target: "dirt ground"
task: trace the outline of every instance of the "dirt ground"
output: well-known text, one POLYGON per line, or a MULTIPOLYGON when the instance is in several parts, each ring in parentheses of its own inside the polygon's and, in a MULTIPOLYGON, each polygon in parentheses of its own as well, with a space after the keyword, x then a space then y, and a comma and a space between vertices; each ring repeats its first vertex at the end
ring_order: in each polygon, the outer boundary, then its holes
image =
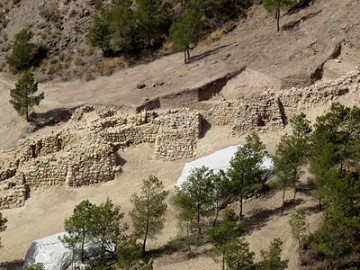
MULTIPOLYGON (((138 192, 141 186, 141 180, 151 175, 155 175, 164 182, 165 188, 173 193, 176 180, 180 176, 184 163, 191 160, 183 160, 175 162, 161 162, 152 160, 153 144, 143 144, 119 153, 126 162, 123 168, 123 173, 113 181, 93 186, 75 189, 70 189, 63 187, 56 187, 48 189, 40 189, 34 192, 24 207, 16 209, 2 210, 3 215, 9 219, 7 230, 1 234, 3 247, 0 251, 0 268, 5 269, 20 269, 10 264, 15 261, 20 264, 26 253, 27 249, 33 240, 63 231, 63 220, 70 216, 75 205, 86 198, 95 203, 104 202, 108 196, 127 214, 131 207, 129 200, 132 193, 138 192)), ((251 234, 245 237, 250 243, 251 249, 255 251, 258 259, 260 249, 266 249, 272 238, 279 237, 284 241, 283 258, 289 260, 289 269, 296 269, 296 249, 295 244, 290 235, 290 229, 287 225, 289 214, 280 217, 278 209, 281 204, 281 197, 279 193, 260 200, 254 200, 245 204, 244 212, 251 222, 251 234)), ((198 255, 190 259, 183 253, 175 253, 156 258, 154 262, 155 269, 177 269, 191 266, 191 269, 219 269, 220 266, 213 261, 207 249, 199 251, 198 255)), ((198 156, 205 155, 228 146, 243 143, 245 138, 234 138, 230 136, 230 128, 217 127, 208 131, 207 135, 199 141, 198 156)), ((162 234, 155 240, 149 241, 149 248, 159 248, 177 235, 175 212, 170 206, 166 214, 166 225, 162 234)), ((289 208, 289 212, 300 207, 313 207, 316 203, 311 198, 305 195, 300 195, 297 202, 289 208)), ((279 132, 268 134, 261 134, 262 139, 269 147, 268 151, 273 151, 276 144, 273 138, 279 138, 279 132)), ((317 224, 319 214, 311 214, 307 218, 313 227, 317 224)), ((125 219, 130 222, 128 215, 125 219)), ((288 197, 293 196, 290 191, 288 197)))
MULTIPOLYGON (((336 57, 340 62, 329 62, 324 68, 327 78, 334 78, 358 65, 360 32, 359 21, 360 2, 356 0, 317 0, 314 5, 293 15, 282 17, 281 24, 293 28, 275 33, 275 21, 260 7, 254 10, 253 18, 249 21, 239 25, 235 30, 209 45, 199 46, 192 51, 193 59, 189 65, 182 65, 182 54, 174 54, 145 65, 138 66, 120 71, 108 77, 102 77, 90 82, 78 81, 63 83, 52 83, 40 84, 40 90, 45 92, 45 99, 35 111, 42 112, 88 104, 104 104, 134 106, 141 104, 145 97, 151 98, 198 86, 246 66, 246 71, 228 83, 222 94, 226 98, 237 98, 258 93, 269 87, 277 88, 293 85, 305 78, 309 78, 313 72, 330 58, 336 45, 343 44, 343 50, 336 57), (139 82, 144 82, 147 86, 142 89, 135 88, 139 82), (164 82, 163 86, 151 87, 155 82, 164 82)), ((75 205, 86 198, 95 203, 101 203, 109 196, 126 214, 130 210, 129 197, 135 192, 139 191, 141 180, 153 174, 164 182, 166 189, 172 191, 186 160, 171 162, 161 162, 152 160, 153 145, 143 144, 120 153, 121 157, 126 160, 122 174, 113 181, 97 185, 75 189, 57 187, 33 192, 25 206, 17 209, 2 210, 3 215, 9 219, 7 231, 1 233, 1 241, 4 247, 0 251, 0 269, 19 269, 27 249, 32 241, 63 230, 64 219, 70 216, 75 205)), ((289 214, 297 208, 304 208, 312 209, 316 202, 305 194, 300 194, 294 204, 290 206, 283 216, 279 216, 280 194, 245 203, 245 214, 251 224, 251 234, 246 236, 258 260, 261 249, 266 249, 274 237, 280 237, 283 241, 283 258, 289 260, 289 269, 296 269, 296 246, 290 235, 288 223, 289 214)), ((8 103, 9 91, 14 86, 15 78, 0 73, 0 150, 5 151, 14 147, 19 140, 31 135, 31 126, 18 117, 8 103)), ((198 256, 190 259, 183 253, 170 254, 155 259, 155 269, 220 269, 220 264, 214 263, 206 249, 198 252, 198 256)), ((230 127, 212 127, 199 142, 197 150, 197 158, 228 146, 243 143, 244 138, 234 138, 230 136, 230 127)), ((163 245, 177 233, 174 209, 170 207, 166 215, 167 222, 163 232, 157 240, 149 241, 149 248, 157 248, 163 245)), ((268 151, 272 154, 280 137, 286 129, 261 135, 268 151)), ((310 224, 310 230, 314 230, 321 220, 320 214, 308 210, 307 220, 310 224)), ((330 104, 305 112, 311 120, 323 112, 330 104)), ((346 96, 342 101, 346 104, 354 105, 358 104, 359 97, 346 96)), ((45 128, 37 132, 42 133, 50 131, 45 128)), ((287 198, 293 196, 289 191, 287 198)))

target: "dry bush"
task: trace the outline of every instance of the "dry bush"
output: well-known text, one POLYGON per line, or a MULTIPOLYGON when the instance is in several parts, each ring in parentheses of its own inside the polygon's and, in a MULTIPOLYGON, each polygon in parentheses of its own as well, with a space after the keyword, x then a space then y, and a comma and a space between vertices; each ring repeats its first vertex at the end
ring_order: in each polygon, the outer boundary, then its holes
POLYGON ((76 56, 73 61, 74 65, 78 66, 83 65, 83 64, 82 60, 80 56, 76 56))
POLYGON ((87 70, 83 75, 83 79, 86 81, 90 81, 95 79, 96 77, 91 71, 87 70))
POLYGON ((118 58, 108 59, 102 62, 99 66, 99 70, 101 75, 109 76, 113 74, 117 67, 118 68, 124 68, 128 67, 128 63, 121 57, 118 58))
POLYGON ((48 68, 47 66, 46 74, 50 75, 54 75, 56 73, 60 70, 61 70, 61 64, 59 63, 54 63, 56 64, 49 63, 48 68))
POLYGON ((72 56, 71 52, 67 50, 67 51, 62 52, 60 56, 59 55, 59 60, 63 62, 67 62, 66 63, 71 61, 72 57, 72 56))
POLYGON ((62 63, 62 69, 68 69, 70 66, 70 62, 66 62, 62 63))
POLYGON ((85 48, 84 53, 85 55, 90 56, 94 54, 94 48, 90 46, 89 46, 85 48))

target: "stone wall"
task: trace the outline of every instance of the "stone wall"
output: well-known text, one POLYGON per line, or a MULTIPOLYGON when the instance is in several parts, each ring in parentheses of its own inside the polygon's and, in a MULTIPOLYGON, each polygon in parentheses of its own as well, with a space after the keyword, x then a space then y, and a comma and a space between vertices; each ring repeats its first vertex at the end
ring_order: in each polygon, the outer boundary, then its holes
POLYGON ((107 106, 84 106, 75 110, 70 120, 55 132, 24 141, 12 152, 0 154, 0 209, 18 207, 23 205, 27 196, 33 188, 64 185, 70 187, 77 187, 112 180, 121 169, 117 161, 117 150, 121 147, 146 143, 155 143, 154 159, 168 161, 194 157, 196 153, 197 142, 201 133, 202 122, 208 122, 210 126, 222 125, 231 127, 233 136, 237 136, 253 130, 262 131, 281 128, 285 125, 286 114, 292 110, 298 111, 313 107, 317 104, 335 100, 340 96, 359 90, 360 80, 360 68, 348 75, 333 81, 320 82, 308 87, 277 91, 269 90, 263 94, 252 99, 232 100, 228 101, 215 99, 205 102, 204 109, 198 111, 194 109, 178 109, 165 112, 159 115, 154 112, 144 110, 138 113, 122 108, 107 106))
POLYGON ((26 162, 30 160, 41 156, 45 156, 63 150, 67 146, 73 144, 77 142, 81 139, 81 134, 71 133, 64 134, 66 133, 59 133, 53 134, 24 142, 23 144, 19 146, 16 155, 20 162, 26 162))
POLYGON ((289 109, 293 109, 302 110, 311 108, 320 103, 324 103, 330 101, 334 101, 340 96, 346 95, 347 93, 359 91, 360 87, 360 67, 358 69, 346 75, 335 80, 317 82, 313 85, 303 88, 293 88, 276 92, 270 90, 264 95, 271 96, 275 96, 280 99, 284 107, 289 109))
POLYGON ((106 181, 113 180, 117 169, 115 153, 110 145, 103 143, 82 143, 68 146, 62 152, 49 155, 30 160, 29 162, 19 167, 18 174, 23 176, 27 185, 31 188, 63 185, 65 184, 70 187, 78 187, 106 181))
POLYGON ((155 143, 155 142, 159 127, 159 125, 154 123, 146 124, 139 126, 129 126, 117 128, 110 128, 102 132, 98 135, 105 141, 122 147, 128 146, 131 144, 135 144, 135 145, 143 143, 155 143))
POLYGON ((195 156, 195 151, 198 139, 200 135, 201 127, 201 117, 199 112, 188 109, 180 109, 178 110, 173 110, 159 117, 160 127, 156 139, 155 146, 154 159, 165 161, 170 161, 185 158, 191 158, 195 156))
POLYGON ((204 112, 204 118, 212 125, 220 125, 222 126, 227 125, 232 126, 232 133, 234 136, 238 136, 252 130, 263 131, 273 128, 280 128, 284 126, 281 105, 278 99, 271 97, 268 99, 261 98, 249 101, 241 100, 226 101, 216 104, 213 108, 206 112, 204 112))

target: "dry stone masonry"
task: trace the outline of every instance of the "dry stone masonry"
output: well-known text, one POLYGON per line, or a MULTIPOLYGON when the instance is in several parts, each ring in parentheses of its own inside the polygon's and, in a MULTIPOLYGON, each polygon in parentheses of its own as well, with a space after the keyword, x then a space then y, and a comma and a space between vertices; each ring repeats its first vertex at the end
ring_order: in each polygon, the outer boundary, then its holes
POLYGON ((171 161, 184 158, 190 158, 194 157, 198 138, 199 138, 201 130, 201 116, 197 111, 193 111, 189 109, 181 109, 179 110, 172 110, 165 114, 159 117, 160 127, 156 138, 154 158, 163 161, 171 161))
POLYGON ((56 186, 79 187, 112 180, 122 171, 118 162, 118 149, 145 143, 155 143, 154 160, 169 161, 195 157, 197 142, 202 132, 202 124, 207 122, 211 126, 219 125, 231 127, 233 136, 237 136, 252 130, 262 131, 284 127, 284 120, 288 112, 303 110, 319 103, 334 101, 337 97, 359 90, 360 80, 360 68, 345 76, 333 81, 320 82, 308 87, 277 91, 269 90, 261 95, 251 99, 233 100, 222 100, 214 99, 204 107, 209 109, 198 110, 187 108, 170 110, 160 114, 144 110, 138 113, 128 108, 105 106, 84 106, 76 109, 73 113, 71 119, 58 130, 44 136, 33 137, 19 143, 18 147, 10 152, 0 154, 0 209, 19 207, 23 206, 27 197, 34 188, 56 186))

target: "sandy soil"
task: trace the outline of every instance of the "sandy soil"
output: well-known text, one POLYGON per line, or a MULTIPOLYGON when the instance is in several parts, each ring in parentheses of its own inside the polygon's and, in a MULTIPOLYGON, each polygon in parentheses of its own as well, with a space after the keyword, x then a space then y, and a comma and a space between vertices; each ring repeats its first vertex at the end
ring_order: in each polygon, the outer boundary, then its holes
MULTIPOLYGON (((135 106, 141 103, 144 97, 150 98, 194 87, 246 66, 248 71, 230 83, 225 93, 228 98, 238 97, 247 94, 248 87, 252 87, 250 93, 255 94, 269 84, 275 88, 280 87, 282 79, 307 77, 320 65, 326 61, 336 45, 345 41, 350 47, 343 59, 344 68, 339 67, 337 62, 328 64, 328 77, 337 76, 345 70, 357 64, 358 60, 349 61, 346 55, 352 59, 359 54, 353 52, 359 50, 360 30, 358 17, 360 4, 358 0, 317 0, 314 5, 293 15, 282 17, 281 24, 295 24, 294 29, 275 33, 275 21, 260 8, 255 10, 251 23, 242 24, 229 34, 207 46, 196 48, 192 53, 195 57, 189 65, 182 65, 182 54, 176 54, 162 58, 152 63, 120 71, 109 77, 102 77, 90 82, 79 81, 64 83, 49 83, 40 85, 40 90, 45 92, 46 98, 36 110, 40 112, 86 104, 105 104, 135 106), (135 87, 140 82, 145 82, 147 86, 140 90, 135 87), (162 87, 152 87, 153 82, 165 82, 162 87)), ((1 211, 9 220, 7 230, 1 234, 3 247, 0 251, 0 269, 18 269, 31 241, 63 230, 63 220, 70 215, 74 206, 84 199, 89 199, 95 203, 102 203, 108 196, 127 213, 130 209, 129 197, 140 189, 141 180, 152 174, 162 180, 168 190, 172 190, 186 160, 166 163, 152 160, 153 145, 140 145, 119 153, 126 161, 121 175, 114 181, 89 187, 74 189, 59 187, 33 192, 25 207, 1 211)), ((280 205, 279 193, 273 196, 245 203, 245 215, 255 223, 250 234, 246 236, 258 259, 260 249, 265 249, 274 237, 280 237, 284 242, 283 257, 289 260, 289 269, 296 269, 296 246, 290 235, 290 229, 287 225, 289 214, 294 208, 311 207, 316 203, 304 194, 300 194, 297 201, 283 216, 279 216, 277 209, 280 205)), ((17 116, 8 103, 9 91, 14 85, 14 80, 7 78, 4 74, 0 74, 0 149, 5 150, 12 148, 20 139, 29 135, 30 126, 17 116)), ((214 263, 207 252, 201 251, 195 258, 189 259, 182 253, 172 254, 155 259, 155 269, 220 269, 220 265, 214 263)), ((231 145, 242 143, 244 138, 231 138, 229 127, 222 128, 214 127, 198 142, 197 157, 202 156, 231 145)), ((167 213, 167 221, 163 234, 155 241, 149 241, 149 248, 160 247, 177 234, 174 210, 170 207, 167 213)), ((269 152, 273 153, 279 138, 286 130, 261 135, 269 152)), ((319 222, 319 214, 309 212, 307 217, 313 230, 319 222)), ((327 108, 328 104, 305 113, 313 119, 327 108)), ((357 104, 358 97, 346 97, 346 103, 357 104)))
MULTIPOLYGON (((94 186, 75 189, 70 189, 63 187, 57 187, 46 189, 40 189, 34 192, 23 208, 5 210, 1 211, 9 220, 7 230, 1 234, 3 246, 0 255, 0 266, 7 270, 10 262, 19 262, 24 258, 26 251, 32 240, 41 238, 51 234, 63 231, 63 220, 70 216, 75 205, 86 198, 95 203, 102 203, 108 197, 121 206, 123 211, 127 214, 131 207, 129 200, 132 193, 138 192, 141 186, 141 180, 151 175, 155 175, 164 182, 165 188, 172 192, 177 179, 181 174, 184 163, 190 160, 183 160, 175 162, 162 162, 152 160, 153 145, 145 144, 131 148, 119 153, 126 162, 123 168, 123 172, 116 180, 94 186)), ((279 194, 266 198, 245 203, 245 212, 247 217, 253 216, 255 225, 251 225, 251 235, 247 235, 247 240, 251 243, 251 247, 256 253, 258 258, 260 249, 266 249, 271 240, 275 237, 280 237, 284 242, 284 258, 289 260, 289 269, 296 269, 295 243, 291 238, 289 228, 287 224, 289 215, 280 216, 276 209, 280 207, 281 198, 279 194)), ((176 253, 160 257, 155 259, 155 269, 177 269, 181 267, 187 267, 191 265, 191 269, 219 269, 219 265, 214 262, 208 252, 201 250, 195 258, 189 259, 185 253, 176 253)), ((230 136, 230 129, 216 127, 208 131, 207 135, 199 141, 198 156, 205 155, 228 146, 244 142, 244 138, 235 138, 230 136)), ((166 225, 162 234, 155 240, 149 241, 149 248, 159 248, 177 235, 175 212, 170 206, 166 216, 166 225)), ((268 150, 273 151, 280 133, 261 134, 262 140, 269 146, 268 150)), ((308 207, 314 204, 311 198, 303 195, 299 199, 299 205, 293 207, 308 207)), ((309 216, 309 220, 312 224, 319 219, 309 216)), ((130 222, 128 215, 125 219, 130 222)), ((293 196, 290 191, 289 197, 293 196)))

